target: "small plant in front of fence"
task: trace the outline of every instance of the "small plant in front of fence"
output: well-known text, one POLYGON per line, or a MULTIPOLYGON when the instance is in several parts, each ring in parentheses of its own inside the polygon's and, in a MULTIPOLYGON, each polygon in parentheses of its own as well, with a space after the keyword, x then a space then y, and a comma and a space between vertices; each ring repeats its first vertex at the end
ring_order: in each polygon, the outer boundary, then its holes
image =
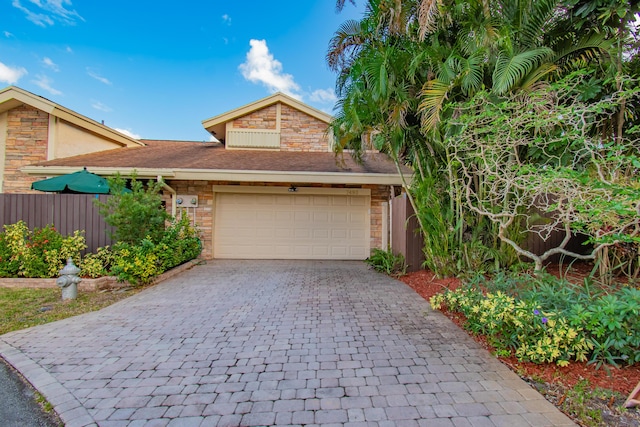
POLYGON ((376 248, 372 252, 371 256, 364 261, 371 266, 377 271, 390 275, 401 276, 405 274, 407 267, 404 256, 401 254, 395 255, 390 249, 386 251, 376 248))
POLYGON ((0 234, 0 277, 51 278, 56 277, 65 264, 67 258, 71 257, 77 264, 80 260, 80 253, 86 246, 84 235, 84 231, 76 231, 70 236, 63 236, 50 225, 40 228, 29 229, 23 220, 16 223, 4 226, 4 232, 0 234))

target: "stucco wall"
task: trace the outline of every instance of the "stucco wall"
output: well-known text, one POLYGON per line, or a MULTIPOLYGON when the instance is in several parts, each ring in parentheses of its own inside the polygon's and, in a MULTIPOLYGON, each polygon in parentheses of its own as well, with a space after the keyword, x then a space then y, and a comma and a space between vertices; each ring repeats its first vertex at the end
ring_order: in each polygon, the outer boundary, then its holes
POLYGON ((55 127, 53 131, 53 141, 49 141, 53 146, 53 158, 61 158, 118 148, 120 146, 99 136, 90 133, 61 119, 55 118, 55 127))
MULTIPOLYGON (((178 194, 193 195, 198 195, 199 208, 188 208, 186 211, 201 231, 203 242, 203 257, 209 259, 213 257, 214 199, 212 185, 227 185, 266 186, 271 185, 288 187, 291 183, 280 183, 268 184, 256 182, 243 183, 220 181, 168 181, 168 185, 172 187, 178 194)), ((388 201, 389 187, 382 185, 363 185, 362 188, 371 189, 370 224, 370 248, 382 248, 382 234, 383 226, 382 203, 388 201)), ((171 212, 171 198, 169 193, 164 193, 167 209, 171 212)), ((328 185, 304 185, 308 186, 328 188, 345 188, 339 185, 334 186, 328 185)))

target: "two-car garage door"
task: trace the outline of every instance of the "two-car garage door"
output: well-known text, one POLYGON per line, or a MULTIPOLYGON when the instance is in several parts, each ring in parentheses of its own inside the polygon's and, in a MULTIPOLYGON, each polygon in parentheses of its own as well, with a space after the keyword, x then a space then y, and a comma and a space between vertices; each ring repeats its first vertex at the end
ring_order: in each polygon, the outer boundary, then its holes
POLYGON ((214 238, 214 258, 277 259, 365 259, 369 254, 369 196, 362 190, 352 190, 333 193, 324 189, 299 189, 295 192, 288 192, 285 187, 274 193, 260 193, 223 191, 215 193, 214 238))

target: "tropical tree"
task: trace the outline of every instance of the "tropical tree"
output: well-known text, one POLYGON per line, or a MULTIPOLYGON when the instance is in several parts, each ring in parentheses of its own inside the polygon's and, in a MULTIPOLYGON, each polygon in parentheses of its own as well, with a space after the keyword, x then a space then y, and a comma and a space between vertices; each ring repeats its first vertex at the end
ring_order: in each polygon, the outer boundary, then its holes
MULTIPOLYGON (((429 237, 425 250, 429 266, 436 269, 445 263, 436 260, 455 259, 456 268, 468 268, 479 262, 493 261, 496 265, 513 263, 518 258, 497 239, 500 229, 487 216, 468 208, 465 203, 465 187, 460 179, 464 172, 449 141, 462 130, 456 120, 460 106, 481 92, 500 97, 515 95, 526 96, 578 69, 586 71, 579 96, 585 101, 600 101, 609 94, 623 90, 622 65, 630 57, 628 48, 623 55, 620 45, 631 46, 628 42, 621 42, 629 33, 630 12, 623 13, 622 9, 637 10, 637 5, 620 0, 367 0, 364 18, 342 24, 330 43, 326 61, 337 73, 338 112, 332 125, 338 150, 351 149, 357 159, 371 145, 388 153, 397 164, 410 163, 416 172, 409 194, 424 235, 429 237)), ((635 113, 622 102, 614 125, 600 121, 600 128, 594 131, 606 135, 616 130, 622 136, 622 127, 631 128, 636 121, 635 113)), ((475 174, 472 185, 480 192, 487 183, 483 176, 475 174)), ((515 222, 505 233, 517 235, 519 224, 515 222)), ((346 5, 344 0, 336 4, 339 10, 346 5)))

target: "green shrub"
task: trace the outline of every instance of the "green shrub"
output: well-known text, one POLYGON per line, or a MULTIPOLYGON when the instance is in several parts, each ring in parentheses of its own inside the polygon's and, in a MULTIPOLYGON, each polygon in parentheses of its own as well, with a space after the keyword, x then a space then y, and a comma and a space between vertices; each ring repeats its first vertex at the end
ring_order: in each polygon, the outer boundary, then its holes
POLYGON ((587 304, 575 304, 568 313, 569 321, 572 325, 581 325, 585 331, 594 348, 590 361, 599 365, 606 364, 617 366, 621 362, 631 364, 640 362, 640 309, 640 290, 628 287, 619 290, 611 294, 603 295, 587 304))
POLYGON ((401 254, 395 255, 391 250, 385 251, 381 249, 374 248, 371 256, 364 261, 371 266, 377 271, 385 273, 389 275, 402 275, 406 273, 406 268, 407 268, 404 256, 401 254))
POLYGON ((13 252, 10 243, 10 239, 6 233, 0 233, 0 277, 17 277, 19 272, 20 264, 18 258, 13 256, 13 252))
POLYGON ((446 306, 449 310, 463 313, 466 318, 465 328, 474 333, 486 335, 491 343, 500 355, 509 355, 513 351, 518 360, 539 363, 554 362, 562 366, 567 365, 570 360, 587 360, 590 344, 581 333, 580 328, 570 326, 565 319, 552 312, 544 312, 534 301, 520 301, 500 291, 485 294, 477 287, 472 285, 462 287, 455 291, 448 291, 443 294, 437 294, 430 299, 430 303, 435 310, 446 306))
POLYGON ((480 278, 456 290, 435 295, 430 301, 434 309, 445 308, 464 314, 467 319, 465 327, 472 332, 485 335, 500 354, 513 354, 520 360, 538 363, 551 362, 566 365, 570 360, 587 361, 591 363, 616 365, 621 362, 632 364, 640 362, 640 317, 640 290, 629 287, 618 289, 610 288, 595 290, 586 282, 584 286, 578 287, 549 275, 535 277, 526 275, 516 276, 499 274, 491 279, 480 278))
POLYGON ((97 253, 89 253, 83 258, 79 266, 81 269, 81 276, 95 278, 107 275, 109 273, 113 259, 113 254, 109 246, 97 248, 97 253))
POLYGON ((127 281, 132 284, 148 283, 155 277, 162 273, 161 265, 155 252, 155 244, 149 239, 143 239, 138 245, 134 245, 124 242, 119 242, 114 245, 114 258, 111 273, 116 276, 119 281, 127 281))
POLYGON ((119 281, 127 281, 133 284, 148 283, 155 277, 167 270, 197 257, 201 252, 201 243, 196 228, 192 227, 188 216, 183 215, 181 219, 175 220, 169 225, 158 243, 154 243, 151 239, 145 238, 138 244, 132 244, 125 242, 119 242, 114 245, 111 266, 111 273, 117 277, 119 281))
POLYGON ((170 218, 162 204, 162 183, 150 180, 145 184, 134 176, 130 181, 131 192, 126 192, 126 180, 120 176, 108 179, 111 190, 111 195, 107 201, 103 203, 96 199, 95 203, 107 223, 115 227, 114 238, 119 242, 124 242, 135 245, 147 238, 156 243, 162 239, 165 231, 165 224, 170 218))
POLYGON ((4 226, 5 231, 0 239, 0 254, 1 260, 0 274, 4 277, 51 278, 57 276, 70 256, 76 264, 80 262, 80 251, 86 248, 85 240, 82 231, 75 231, 73 235, 64 237, 50 225, 30 231, 23 220, 16 223, 4 226))

